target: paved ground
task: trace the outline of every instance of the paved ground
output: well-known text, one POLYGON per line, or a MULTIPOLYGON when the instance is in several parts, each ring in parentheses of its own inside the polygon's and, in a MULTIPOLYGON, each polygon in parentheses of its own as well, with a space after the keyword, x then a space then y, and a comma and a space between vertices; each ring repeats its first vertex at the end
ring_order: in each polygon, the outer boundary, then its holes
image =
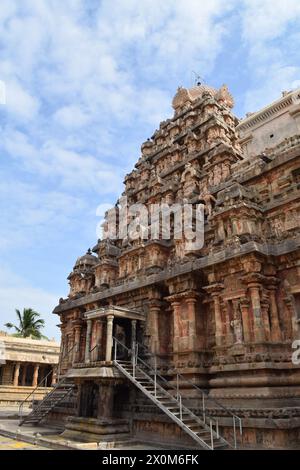
MULTIPOLYGON (((22 427, 19 427, 18 407, 6 407, 0 406, 0 450, 29 450, 70 449, 77 449, 96 450, 98 443, 86 443, 73 441, 61 436, 59 430, 42 426, 23 425, 22 427)), ((134 441, 115 444, 114 450, 155 450, 160 449, 160 446, 153 445, 149 443, 139 443, 134 441)), ((111 448, 103 441, 99 448, 104 450, 111 448)), ((176 448, 166 446, 165 450, 175 449, 176 448)), ((27 414, 32 410, 26 409, 23 414, 27 414)))
POLYGON ((24 442, 8 438, 0 435, 0 451, 3 450, 11 450, 15 451, 24 450, 49 450, 44 447, 38 446, 24 442))
MULTIPOLYGON (((6 406, 0 405, 0 420, 8 418, 12 418, 16 419, 19 415, 19 407, 17 406, 6 406)), ((27 408, 24 408, 23 413, 23 415, 26 415, 30 413, 31 409, 27 408)))

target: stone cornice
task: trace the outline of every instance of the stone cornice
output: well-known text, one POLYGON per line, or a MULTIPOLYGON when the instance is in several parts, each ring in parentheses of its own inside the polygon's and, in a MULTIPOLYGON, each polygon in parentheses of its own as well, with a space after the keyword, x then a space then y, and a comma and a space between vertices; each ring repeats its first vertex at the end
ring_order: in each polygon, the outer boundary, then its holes
POLYGON ((105 292, 100 292, 93 294, 89 294, 72 301, 68 300, 60 304, 54 309, 54 313, 59 313, 93 302, 104 299, 110 298, 114 296, 145 287, 174 278, 178 276, 222 263, 232 259, 236 259, 247 254, 254 253, 260 254, 264 256, 278 256, 287 254, 300 249, 300 236, 296 239, 290 240, 277 244, 259 243, 252 241, 240 246, 234 250, 230 249, 225 249, 215 254, 211 254, 205 257, 201 258, 176 266, 170 270, 166 269, 159 273, 146 276, 137 281, 136 280, 105 290, 105 292))
POLYGON ((251 129, 261 126, 263 123, 276 115, 277 116, 285 112, 289 107, 293 105, 294 101, 293 99, 296 92, 292 92, 264 108, 258 112, 255 113, 243 120, 237 127, 237 131, 245 132, 251 129))

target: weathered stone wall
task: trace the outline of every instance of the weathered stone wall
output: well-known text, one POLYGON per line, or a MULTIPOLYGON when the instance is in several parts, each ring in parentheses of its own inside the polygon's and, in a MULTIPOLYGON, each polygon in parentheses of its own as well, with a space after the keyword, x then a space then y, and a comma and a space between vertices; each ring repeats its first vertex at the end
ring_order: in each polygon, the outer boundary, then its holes
MULTIPOLYGON (((61 372, 84 362, 89 349, 93 349, 93 362, 104 361, 108 325, 101 325, 97 319, 86 321, 88 313, 109 305, 141 311, 146 320, 137 324, 138 338, 158 359, 161 373, 174 381, 177 371, 197 385, 209 390, 210 395, 230 407, 245 422, 244 444, 256 446, 292 446, 299 437, 300 383, 300 367, 292 363, 292 341, 299 338, 300 310, 300 167, 299 92, 287 95, 267 109, 239 123, 232 113, 233 99, 225 86, 218 90, 201 86, 189 90, 179 89, 173 101, 174 117, 162 123, 152 137, 142 145, 141 156, 134 169, 125 179, 125 193, 129 205, 138 202, 148 205, 161 202, 172 203, 186 201, 205 204, 205 246, 192 253, 185 249, 184 240, 99 240, 93 251, 78 259, 69 277, 71 289, 68 299, 62 299, 54 312, 60 315, 62 333, 61 372), (271 116, 275 136, 270 138, 271 116)), ((145 416, 141 411, 135 418, 136 433, 152 433, 167 439, 181 439, 181 432, 155 415, 145 416)), ((193 388, 187 386, 184 393, 189 394, 193 388)))

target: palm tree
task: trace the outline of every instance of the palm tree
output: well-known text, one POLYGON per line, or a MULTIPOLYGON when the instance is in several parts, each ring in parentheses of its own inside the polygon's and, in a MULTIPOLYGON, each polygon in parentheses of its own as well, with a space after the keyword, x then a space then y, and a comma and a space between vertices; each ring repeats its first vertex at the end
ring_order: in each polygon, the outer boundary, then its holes
POLYGON ((10 323, 6 323, 5 326, 9 329, 14 328, 16 332, 15 336, 26 338, 27 337, 31 337, 34 339, 41 339, 47 337, 43 336, 40 330, 44 328, 45 324, 44 320, 39 318, 40 314, 32 309, 30 308, 24 308, 22 315, 18 309, 15 310, 18 318, 19 324, 18 326, 14 324, 10 323))

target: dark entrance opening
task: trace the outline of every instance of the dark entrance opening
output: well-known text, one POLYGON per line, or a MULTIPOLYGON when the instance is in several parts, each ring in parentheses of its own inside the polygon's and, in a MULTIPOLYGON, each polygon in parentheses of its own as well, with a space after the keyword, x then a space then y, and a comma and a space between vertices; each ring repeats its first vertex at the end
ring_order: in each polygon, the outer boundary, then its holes
POLYGON ((81 388, 80 403, 80 407, 79 414, 81 417, 92 418, 97 418, 98 403, 99 391, 99 385, 91 381, 87 381, 82 384, 81 388))

